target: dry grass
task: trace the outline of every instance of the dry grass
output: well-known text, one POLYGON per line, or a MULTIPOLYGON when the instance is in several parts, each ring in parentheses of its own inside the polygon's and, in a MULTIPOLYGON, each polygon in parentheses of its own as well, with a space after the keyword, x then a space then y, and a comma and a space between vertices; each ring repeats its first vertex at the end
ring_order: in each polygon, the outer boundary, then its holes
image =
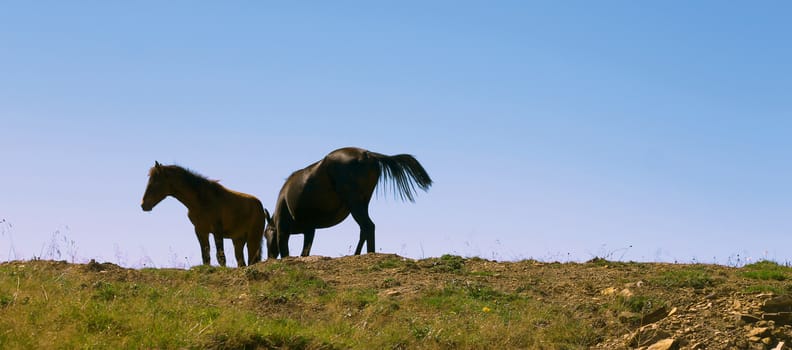
MULTIPOLYGON (((233 269, 200 266, 189 269, 125 269, 109 263, 74 264, 40 260, 0 264, 0 349, 64 348, 105 349, 131 348, 288 349, 405 349, 492 348, 585 349, 604 343, 615 344, 642 322, 644 316, 664 306, 668 308, 697 305, 708 295, 732 295, 751 300, 750 293, 788 290, 779 276, 788 276, 791 269, 766 262, 741 269, 716 266, 621 263, 594 261, 584 264, 527 261, 504 263, 453 256, 416 260, 391 255, 371 254, 333 259, 315 257, 268 261, 247 268, 233 269), (635 293, 624 295, 625 287, 635 293)), ((694 320, 688 338, 704 337, 708 331, 697 326, 732 328, 720 313, 695 313, 708 320, 694 320)), ((735 305, 730 299, 718 300, 726 309, 735 305)))
POLYGON ((378 276, 413 269, 425 269, 452 277, 421 290, 399 290, 401 277, 376 279, 361 286, 340 276, 322 278, 297 260, 271 261, 242 269, 199 267, 188 270, 164 269, 123 269, 111 264, 79 265, 47 261, 12 262, 0 266, 0 348, 297 348, 301 349, 344 348, 460 348, 511 347, 581 348, 593 343, 594 335, 584 323, 576 321, 565 311, 517 294, 495 290, 484 284, 473 284, 461 277, 461 259, 454 257, 422 261, 427 267, 418 267, 415 262, 391 256, 381 256, 372 264, 363 264, 360 268, 378 276))

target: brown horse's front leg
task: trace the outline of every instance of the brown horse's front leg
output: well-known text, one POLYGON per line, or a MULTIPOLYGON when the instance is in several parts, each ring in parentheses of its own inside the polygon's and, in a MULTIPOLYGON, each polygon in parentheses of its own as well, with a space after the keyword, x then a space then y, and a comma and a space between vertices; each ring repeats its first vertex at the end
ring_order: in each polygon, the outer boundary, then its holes
POLYGON ((200 230, 196 227, 195 232, 201 248, 202 261, 204 265, 210 265, 210 254, 209 237, 209 232, 207 231, 200 230))
POLYGON ((225 267, 226 267, 226 258, 224 250, 224 244, 222 235, 218 233, 213 233, 214 241, 215 241, 216 253, 217 260, 220 266, 225 267))
POLYGON ((246 266, 244 258, 244 251, 243 253, 244 246, 246 242, 245 239, 234 238, 233 241, 234 249, 238 267, 242 267, 246 266))

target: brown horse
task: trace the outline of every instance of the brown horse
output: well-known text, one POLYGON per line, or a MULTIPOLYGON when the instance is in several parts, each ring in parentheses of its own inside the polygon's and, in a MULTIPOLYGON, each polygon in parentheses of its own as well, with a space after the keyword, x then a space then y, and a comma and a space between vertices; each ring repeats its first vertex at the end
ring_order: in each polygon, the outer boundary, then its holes
POLYGON ((238 266, 245 266, 243 247, 247 243, 248 263, 252 264, 261 261, 261 246, 263 233, 269 214, 256 197, 227 189, 218 183, 177 165, 163 165, 156 162, 149 172, 149 180, 141 205, 143 211, 149 211, 167 196, 172 196, 188 208, 188 217, 193 224, 201 249, 203 264, 210 265, 209 233, 213 234, 217 251, 217 261, 222 266, 226 266, 223 242, 223 237, 232 239, 238 266))
POLYGON ((292 234, 305 234, 301 256, 309 255, 316 229, 329 227, 339 224, 351 213, 354 219, 360 227, 360 238, 354 254, 359 255, 366 241, 368 254, 375 251, 374 236, 375 226, 368 213, 368 208, 372 195, 381 175, 393 184, 393 190, 403 199, 414 201, 415 184, 426 192, 433 182, 426 171, 413 156, 405 154, 390 156, 352 147, 335 150, 321 160, 291 174, 283 186, 278 197, 273 217, 269 221, 265 232, 269 258, 285 257, 289 256, 288 238, 292 234))

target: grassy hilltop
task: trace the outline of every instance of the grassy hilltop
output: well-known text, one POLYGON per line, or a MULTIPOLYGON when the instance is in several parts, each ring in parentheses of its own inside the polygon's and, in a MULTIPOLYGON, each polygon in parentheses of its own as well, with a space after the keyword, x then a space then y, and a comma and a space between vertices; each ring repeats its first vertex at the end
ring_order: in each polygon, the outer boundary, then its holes
POLYGON ((767 261, 739 268, 710 265, 688 265, 611 262, 599 259, 584 263, 497 262, 449 256, 414 261, 394 255, 372 254, 331 259, 315 257, 268 261, 247 268, 231 269, 201 266, 190 269, 125 269, 109 263, 72 264, 49 261, 17 261, 0 264, 0 348, 75 348, 96 349, 137 348, 298 349, 529 348, 544 349, 625 348, 648 346, 664 338, 672 339, 674 348, 770 348, 792 337, 792 328, 782 320, 764 321, 763 303, 790 290, 786 279, 792 277, 792 270, 767 261))

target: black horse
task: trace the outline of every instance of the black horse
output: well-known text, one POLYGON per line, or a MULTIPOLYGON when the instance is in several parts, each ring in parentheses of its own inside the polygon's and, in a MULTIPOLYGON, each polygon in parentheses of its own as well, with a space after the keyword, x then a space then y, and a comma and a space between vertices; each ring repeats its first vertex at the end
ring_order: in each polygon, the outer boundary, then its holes
POLYGON ((374 236, 375 226, 368 213, 368 207, 374 190, 381 176, 392 183, 394 192, 403 200, 414 201, 415 185, 426 192, 433 182, 426 171, 413 156, 405 154, 389 156, 357 148, 348 147, 339 149, 330 153, 321 160, 291 174, 280 191, 273 216, 268 222, 265 232, 269 258, 289 257, 288 239, 291 234, 304 234, 304 242, 301 256, 309 255, 316 229, 329 227, 339 224, 351 213, 354 219, 360 225, 360 237, 355 253, 359 255, 366 241, 368 254, 375 251, 374 236))

